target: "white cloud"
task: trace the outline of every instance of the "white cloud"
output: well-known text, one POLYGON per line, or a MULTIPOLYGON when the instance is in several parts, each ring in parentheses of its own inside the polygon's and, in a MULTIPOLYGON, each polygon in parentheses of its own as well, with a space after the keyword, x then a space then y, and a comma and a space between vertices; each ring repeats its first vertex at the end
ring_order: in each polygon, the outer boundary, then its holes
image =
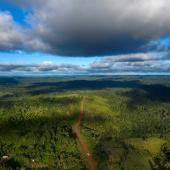
POLYGON ((24 35, 23 30, 19 29, 21 28, 17 26, 13 20, 12 16, 7 12, 0 12, 0 48, 1 50, 6 49, 18 49, 22 48, 22 43, 23 43, 25 38, 24 35))
POLYGON ((45 65, 53 65, 54 64, 53 61, 43 61, 42 64, 45 65))

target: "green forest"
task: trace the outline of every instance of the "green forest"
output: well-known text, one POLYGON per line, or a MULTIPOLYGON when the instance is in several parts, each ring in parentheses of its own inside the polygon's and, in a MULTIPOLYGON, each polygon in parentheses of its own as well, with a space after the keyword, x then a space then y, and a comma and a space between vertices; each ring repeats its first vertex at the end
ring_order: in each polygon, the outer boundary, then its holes
POLYGON ((29 170, 33 169, 54 170, 84 170, 89 169, 86 157, 82 152, 80 144, 78 142, 76 133, 73 126, 80 115, 81 98, 83 97, 83 115, 80 126, 81 137, 87 144, 96 163, 96 170, 170 170, 170 76, 107 76, 85 77, 80 77, 12 77, 0 77, 0 170, 29 170))

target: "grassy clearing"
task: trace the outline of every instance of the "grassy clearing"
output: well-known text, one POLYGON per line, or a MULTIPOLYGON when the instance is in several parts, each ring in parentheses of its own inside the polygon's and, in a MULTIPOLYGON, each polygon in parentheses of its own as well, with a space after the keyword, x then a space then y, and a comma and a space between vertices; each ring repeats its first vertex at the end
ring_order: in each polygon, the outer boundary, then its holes
POLYGON ((140 150, 145 150, 152 154, 152 156, 155 156, 160 153, 161 149, 161 146, 166 143, 168 142, 168 141, 162 138, 161 138, 152 137, 148 138, 144 140, 139 138, 133 139, 128 139, 127 142, 128 144, 132 145, 136 148, 140 150))

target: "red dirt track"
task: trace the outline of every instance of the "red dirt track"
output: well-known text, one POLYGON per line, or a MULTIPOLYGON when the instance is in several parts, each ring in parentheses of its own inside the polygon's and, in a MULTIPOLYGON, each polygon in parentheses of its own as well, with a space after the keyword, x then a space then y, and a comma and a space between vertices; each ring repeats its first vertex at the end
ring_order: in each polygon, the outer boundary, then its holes
POLYGON ((85 158, 87 165, 88 169, 91 170, 96 170, 96 163, 94 159, 93 158, 92 154, 89 149, 88 146, 82 137, 81 134, 80 130, 81 126, 81 122, 83 118, 84 112, 84 97, 81 97, 80 104, 80 115, 78 119, 73 126, 73 128, 75 132, 78 144, 79 144, 80 148, 81 151, 85 158))

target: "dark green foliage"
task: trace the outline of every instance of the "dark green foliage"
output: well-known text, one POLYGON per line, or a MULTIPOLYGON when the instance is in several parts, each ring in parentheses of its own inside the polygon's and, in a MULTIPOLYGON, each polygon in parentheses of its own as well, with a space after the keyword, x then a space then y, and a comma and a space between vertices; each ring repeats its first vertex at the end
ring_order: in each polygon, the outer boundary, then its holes
POLYGON ((155 163, 155 167, 154 165, 153 169, 158 170, 169 170, 170 168, 170 143, 166 144, 168 143, 165 144, 161 146, 161 151, 159 155, 157 155, 154 159, 155 163))
POLYGON ((22 166, 29 168, 32 166, 35 167, 46 167, 50 168, 54 167, 60 169, 64 167, 70 168, 72 169, 78 167, 86 167, 82 159, 75 140, 74 134, 72 129, 72 125, 76 118, 76 113, 79 106, 79 98, 72 96, 61 96, 59 97, 39 97, 35 98, 26 97, 21 100, 16 100, 0 101, 1 107, 1 116, 2 114, 0 125, 0 156, 8 155, 11 159, 5 163, 5 167, 9 167, 16 169, 22 166), (8 102, 10 103, 10 107, 6 107, 8 102), (30 163, 32 159, 35 162, 30 163), (73 113, 69 113, 71 110, 73 113))

